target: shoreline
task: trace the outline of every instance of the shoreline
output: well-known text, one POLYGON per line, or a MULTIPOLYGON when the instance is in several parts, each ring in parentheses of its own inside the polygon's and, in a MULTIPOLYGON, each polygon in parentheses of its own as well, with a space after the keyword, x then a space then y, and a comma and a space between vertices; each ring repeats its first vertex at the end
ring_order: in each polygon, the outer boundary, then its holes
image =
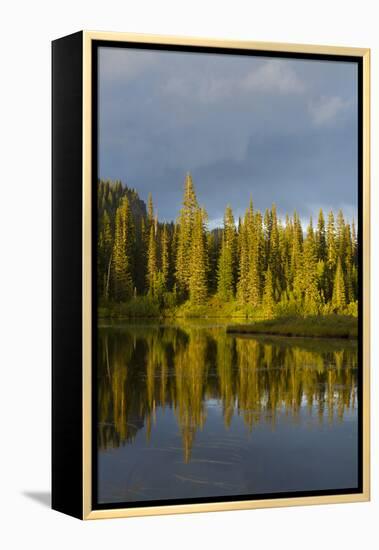
POLYGON ((272 331, 270 332, 257 331, 249 330, 238 330, 238 327, 233 326, 231 327, 227 327, 226 332, 228 334, 232 334, 236 336, 273 336, 281 338, 301 338, 316 339, 325 338, 332 339, 353 340, 357 340, 357 336, 350 335, 346 334, 345 335, 331 334, 320 335, 314 334, 290 333, 280 332, 280 333, 272 331))
POLYGON ((323 338, 353 340, 358 339, 358 318, 351 316, 334 314, 325 316, 303 317, 285 317, 266 320, 258 319, 247 319, 241 316, 209 315, 196 316, 182 315, 105 315, 98 312, 98 321, 119 322, 141 321, 158 322, 213 322, 222 321, 225 326, 225 334, 246 336, 251 335, 281 336, 287 338, 323 338))
POLYGON ((280 318, 252 323, 237 325, 239 324, 229 324, 226 329, 227 334, 254 335, 264 334, 271 336, 296 337, 307 338, 327 338, 354 339, 358 339, 358 319, 350 316, 334 315, 325 316, 298 318, 280 318))

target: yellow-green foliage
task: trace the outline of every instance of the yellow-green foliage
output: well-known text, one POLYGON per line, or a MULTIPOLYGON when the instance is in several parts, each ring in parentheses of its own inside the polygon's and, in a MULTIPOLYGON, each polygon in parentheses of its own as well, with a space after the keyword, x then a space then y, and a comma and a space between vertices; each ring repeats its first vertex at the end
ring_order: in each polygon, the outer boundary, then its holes
POLYGON ((324 316, 307 317, 303 318, 299 317, 280 318, 263 321, 259 321, 246 325, 240 325, 228 326, 227 332, 231 333, 250 334, 269 334, 283 336, 314 337, 356 338, 358 333, 358 322, 356 317, 344 315, 330 315, 324 316))
POLYGON ((207 211, 198 202, 192 176, 188 173, 185 179, 182 207, 176 220, 171 222, 160 222, 154 209, 153 198, 149 193, 147 208, 135 190, 122 186, 120 182, 99 182, 98 205, 98 246, 97 269, 98 300, 112 311, 118 303, 119 311, 134 313, 138 304, 144 304, 142 310, 150 315, 169 316, 207 316, 242 317, 250 319, 338 314, 357 315, 358 283, 358 242, 354 224, 346 221, 342 212, 329 212, 326 224, 323 210, 319 211, 317 224, 314 229, 311 218, 305 231, 297 211, 281 220, 274 204, 262 214, 250 201, 244 215, 236 222, 230 205, 226 207, 222 227, 209 229, 207 211), (151 300, 143 300, 147 295, 151 300))

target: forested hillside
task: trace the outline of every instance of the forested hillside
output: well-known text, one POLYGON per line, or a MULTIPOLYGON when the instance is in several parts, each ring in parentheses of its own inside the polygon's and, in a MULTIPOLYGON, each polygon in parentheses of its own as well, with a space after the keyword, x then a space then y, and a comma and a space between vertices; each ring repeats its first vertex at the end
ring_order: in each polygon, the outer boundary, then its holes
POLYGON ((134 189, 130 189, 119 182, 98 181, 98 243, 97 268, 99 305, 105 306, 114 304, 143 303, 144 311, 160 312, 185 306, 201 308, 209 304, 220 307, 225 303, 229 311, 234 310, 250 316, 273 317, 277 315, 312 315, 334 313, 357 314, 358 260, 357 237, 355 226, 347 222, 342 211, 325 215, 321 209, 315 224, 310 220, 305 231, 296 212, 282 220, 278 218, 275 204, 263 213, 255 209, 251 199, 243 217, 236 220, 230 206, 226 205, 223 227, 209 231, 207 211, 198 202, 191 174, 186 175, 182 207, 175 220, 169 223, 160 222, 155 213, 152 195, 149 195, 147 208, 134 189))

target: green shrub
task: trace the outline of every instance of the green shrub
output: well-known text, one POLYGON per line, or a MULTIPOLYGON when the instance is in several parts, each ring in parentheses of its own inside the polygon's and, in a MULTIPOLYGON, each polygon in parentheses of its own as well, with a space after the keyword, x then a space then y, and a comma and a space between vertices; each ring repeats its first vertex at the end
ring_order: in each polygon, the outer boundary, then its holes
POLYGON ((143 318, 154 317, 159 317, 160 313, 159 304, 157 300, 149 296, 138 296, 127 302, 118 304, 114 303, 108 305, 107 307, 103 306, 98 308, 98 317, 122 318, 145 317, 143 318))

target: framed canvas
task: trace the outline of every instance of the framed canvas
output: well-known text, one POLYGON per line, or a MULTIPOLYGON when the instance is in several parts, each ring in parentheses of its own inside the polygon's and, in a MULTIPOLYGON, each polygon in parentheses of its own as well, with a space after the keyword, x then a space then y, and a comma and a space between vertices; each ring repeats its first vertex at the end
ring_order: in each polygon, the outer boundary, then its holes
POLYGON ((366 501, 369 496, 369 50, 360 48, 227 41, 83 31, 52 42, 53 150, 53 299, 52 508, 82 519, 366 501))

